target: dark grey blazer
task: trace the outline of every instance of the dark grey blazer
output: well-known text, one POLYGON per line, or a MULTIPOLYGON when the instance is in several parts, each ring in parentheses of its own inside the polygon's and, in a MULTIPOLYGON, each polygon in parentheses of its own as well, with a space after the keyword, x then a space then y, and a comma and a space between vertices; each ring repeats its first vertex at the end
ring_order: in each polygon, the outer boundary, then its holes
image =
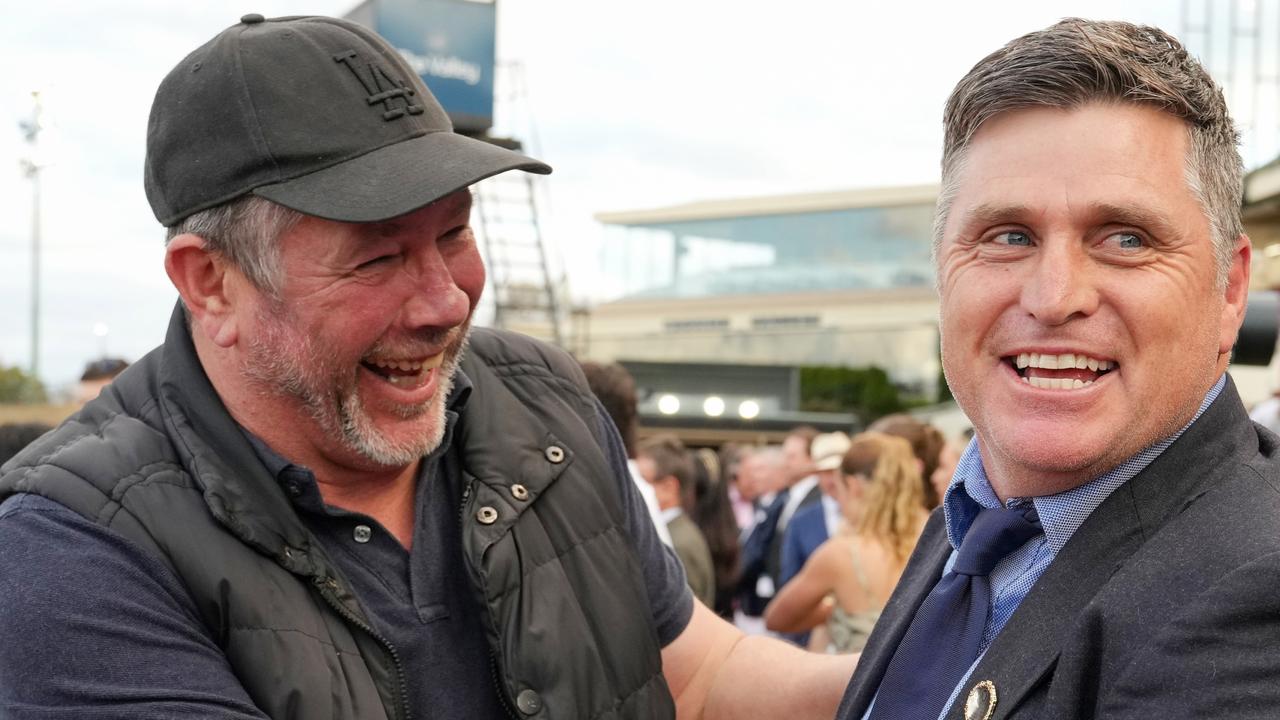
MULTIPOLYGON (((976 719, 1197 718, 1280 718, 1280 466, 1279 437, 1250 423, 1232 381, 1195 424, 1140 474, 1116 490, 1079 528, 1021 604, 965 684, 946 718, 965 719, 966 698, 985 680, 995 688, 995 711, 971 713, 976 719)), ((939 578, 951 550, 940 508, 930 519, 903 576, 872 633, 837 715, 843 720, 861 720, 893 654, 921 602, 939 578)))

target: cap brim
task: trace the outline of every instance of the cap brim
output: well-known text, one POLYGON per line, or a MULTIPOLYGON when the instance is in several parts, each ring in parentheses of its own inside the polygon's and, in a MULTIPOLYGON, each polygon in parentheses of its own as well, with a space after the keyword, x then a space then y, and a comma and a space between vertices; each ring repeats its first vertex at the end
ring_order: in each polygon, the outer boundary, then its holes
POLYGON ((253 193, 305 214, 325 219, 349 222, 376 222, 406 214, 493 175, 516 169, 547 175, 552 169, 544 163, 496 145, 450 132, 434 132, 380 148, 345 162, 290 180, 258 187, 253 193))
POLYGON ((815 470, 822 471, 833 470, 840 467, 842 458, 839 456, 834 456, 817 461, 815 464, 815 470))

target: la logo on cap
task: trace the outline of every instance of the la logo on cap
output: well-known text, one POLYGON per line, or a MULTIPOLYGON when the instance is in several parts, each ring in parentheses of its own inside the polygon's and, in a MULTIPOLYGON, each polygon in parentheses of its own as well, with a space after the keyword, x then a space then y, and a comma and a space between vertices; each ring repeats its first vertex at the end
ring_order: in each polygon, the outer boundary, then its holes
POLYGON ((371 106, 379 103, 383 105, 382 119, 389 121, 408 115, 418 115, 424 112, 423 106, 413 103, 412 96, 416 94, 412 88, 394 79, 383 66, 374 62, 368 62, 368 80, 361 72, 357 64, 357 51, 349 50, 335 55, 334 60, 346 66, 361 84, 368 94, 366 101, 371 106), (403 102, 403 106, 397 105, 397 101, 403 102))

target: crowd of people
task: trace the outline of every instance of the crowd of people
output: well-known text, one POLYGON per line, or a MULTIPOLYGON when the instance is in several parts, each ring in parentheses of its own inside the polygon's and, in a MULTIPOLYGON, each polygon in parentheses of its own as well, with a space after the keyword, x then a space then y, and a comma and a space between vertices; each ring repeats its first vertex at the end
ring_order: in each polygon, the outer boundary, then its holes
POLYGON ((940 503, 964 444, 962 438, 948 439, 930 423, 906 414, 885 416, 851 437, 843 432, 822 433, 809 426, 796 427, 777 445, 726 444, 718 448, 688 447, 673 433, 654 433, 640 441, 635 383, 622 365, 587 362, 582 365, 590 386, 621 432, 639 489, 654 499, 653 520, 684 567, 687 581, 697 599, 750 634, 772 634, 817 652, 852 653, 860 650, 911 555, 929 512, 940 503))
POLYGON ((949 388, 976 431, 965 450, 912 417, 885 417, 853 436, 796 427, 778 446, 697 448, 637 429, 635 385, 614 366, 581 366, 563 351, 515 333, 471 326, 486 274, 470 225, 472 184, 504 171, 550 172, 545 163, 455 132, 428 88, 389 43, 364 27, 336 18, 247 15, 181 60, 159 85, 148 127, 144 187, 157 221, 167 229, 163 268, 179 294, 164 340, 70 418, 0 466, 0 715, 7 717, 434 718, 984 718, 1273 718, 1279 705, 1280 437, 1251 423, 1227 369, 1246 305, 1253 250, 1240 225, 1242 168, 1223 94, 1175 38, 1154 27, 1070 19, 1013 40, 972 67, 947 101, 935 248, 941 355, 949 388))

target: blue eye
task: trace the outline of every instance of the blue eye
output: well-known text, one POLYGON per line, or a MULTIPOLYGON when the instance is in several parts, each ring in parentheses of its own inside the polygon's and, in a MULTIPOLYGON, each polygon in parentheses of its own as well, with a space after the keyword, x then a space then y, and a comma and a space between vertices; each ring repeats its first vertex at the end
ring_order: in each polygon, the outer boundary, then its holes
POLYGON ((1031 246, 1031 239, 1028 234, 1018 231, 1010 231, 997 234, 993 240, 998 244, 1014 246, 1031 246))
POLYGON ((1114 238, 1119 248, 1124 249, 1139 249, 1145 246, 1145 243, 1141 237, 1132 233, 1116 233, 1110 237, 1114 238))

